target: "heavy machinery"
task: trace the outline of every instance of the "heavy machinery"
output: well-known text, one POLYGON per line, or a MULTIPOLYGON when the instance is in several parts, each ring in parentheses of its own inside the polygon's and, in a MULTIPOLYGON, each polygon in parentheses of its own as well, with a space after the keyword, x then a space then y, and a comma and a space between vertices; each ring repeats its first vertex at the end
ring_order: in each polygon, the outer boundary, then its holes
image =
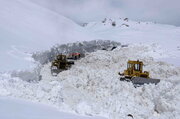
POLYGON ((131 82, 135 85, 140 85, 147 84, 151 83, 156 84, 160 82, 160 79, 154 79, 149 77, 149 72, 145 71, 143 73, 143 62, 138 60, 136 61, 129 60, 127 64, 127 68, 126 71, 125 69, 123 73, 119 73, 120 77, 121 75, 120 80, 122 81, 126 81, 131 82))
POLYGON ((64 70, 66 70, 70 68, 72 64, 73 66, 74 62, 75 61, 68 61, 66 55, 64 55, 60 54, 59 56, 58 54, 56 58, 53 62, 52 60, 51 69, 51 73, 54 77, 55 76, 60 72, 64 70))
POLYGON ((67 59, 77 60, 81 58, 81 54, 79 53, 70 53, 67 57, 67 59))

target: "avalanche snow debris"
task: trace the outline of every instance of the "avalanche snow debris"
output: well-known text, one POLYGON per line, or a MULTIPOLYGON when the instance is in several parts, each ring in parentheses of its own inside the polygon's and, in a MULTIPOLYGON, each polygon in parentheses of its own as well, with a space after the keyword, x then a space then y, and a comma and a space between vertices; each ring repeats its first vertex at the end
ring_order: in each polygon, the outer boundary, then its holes
POLYGON ((76 61, 76 65, 73 65, 71 69, 63 72, 59 73, 57 77, 51 76, 50 69, 50 63, 46 64, 41 70, 42 80, 38 82, 31 83, 21 80, 9 77, 8 75, 1 75, 0 86, 0 95, 3 96, 10 96, 27 99, 32 101, 36 101, 47 104, 52 105, 60 109, 60 110, 74 112, 87 115, 100 115, 108 117, 110 119, 124 119, 131 118, 127 115, 132 114, 134 119, 169 119, 171 118, 176 119, 180 118, 180 88, 180 69, 172 65, 162 62, 158 62, 154 60, 154 57, 159 56, 162 52, 158 50, 152 45, 147 46, 141 45, 130 45, 127 47, 119 47, 112 51, 108 51, 100 50, 96 52, 89 53, 86 57, 76 61), (149 85, 144 85, 135 89, 132 83, 124 82, 120 82, 118 74, 119 71, 123 71, 126 67, 126 63, 128 59, 141 60, 145 63, 145 70, 150 71, 150 75, 153 77, 162 79, 160 83, 156 85, 151 84, 149 85), (154 55, 151 54, 153 48, 155 50, 154 55))
POLYGON ((105 49, 107 49, 119 46, 121 45, 121 43, 113 41, 107 40, 93 40, 91 41, 87 41, 72 43, 64 44, 60 45, 56 45, 49 50, 42 52, 40 52, 34 53, 32 57, 35 59, 33 60, 40 62, 41 64, 45 64, 49 62, 50 61, 54 60, 54 59, 57 55, 62 53, 67 54, 71 53, 78 52, 82 54, 94 52, 98 50, 105 49))

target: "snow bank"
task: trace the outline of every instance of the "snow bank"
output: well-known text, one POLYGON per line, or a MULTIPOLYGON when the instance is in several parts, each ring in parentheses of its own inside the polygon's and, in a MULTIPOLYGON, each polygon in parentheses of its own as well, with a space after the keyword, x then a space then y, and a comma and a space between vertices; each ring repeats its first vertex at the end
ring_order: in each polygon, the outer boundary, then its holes
POLYGON ((154 45, 131 45, 125 48, 119 47, 112 51, 105 51, 101 50, 96 52, 91 53, 84 58, 78 61, 73 65, 71 69, 63 72, 59 73, 57 77, 52 77, 50 71, 50 64, 44 65, 41 71, 42 79, 39 83, 30 83, 21 80, 17 78, 12 78, 5 75, 1 75, 0 86, 1 91, 0 92, 0 96, 11 96, 30 100, 48 104, 59 108, 60 110, 73 112, 88 115, 100 115, 105 116, 111 119, 117 119, 121 118, 123 119, 132 118, 127 115, 131 115, 135 118, 142 119, 146 118, 147 119, 167 119, 171 118, 176 119, 180 118, 180 104, 179 100, 180 88, 179 90, 180 82, 180 69, 172 65, 168 64, 164 62, 160 62, 154 61, 154 56, 162 55, 160 51, 155 48, 154 45), (151 78, 160 78, 161 82, 157 85, 146 85, 136 88, 132 84, 127 82, 123 82, 119 81, 118 71, 122 71, 126 68, 126 64, 128 59, 135 60, 142 60, 145 64, 144 70, 150 71, 151 78), (150 55, 153 48, 156 51, 153 56, 148 56, 149 53, 150 55))
POLYGON ((46 63, 50 62, 55 59, 57 55, 62 54, 60 53, 67 54, 76 52, 81 53, 81 56, 85 55, 87 53, 95 52, 95 51, 104 49, 107 50, 109 49, 110 50, 114 47, 120 46, 121 44, 121 43, 113 41, 107 40, 102 40, 98 39, 100 40, 95 40, 79 42, 64 44, 60 44, 60 45, 58 44, 54 46, 50 49, 43 52, 37 52, 33 53, 32 58, 34 58, 34 60, 42 64, 46 64, 46 63))

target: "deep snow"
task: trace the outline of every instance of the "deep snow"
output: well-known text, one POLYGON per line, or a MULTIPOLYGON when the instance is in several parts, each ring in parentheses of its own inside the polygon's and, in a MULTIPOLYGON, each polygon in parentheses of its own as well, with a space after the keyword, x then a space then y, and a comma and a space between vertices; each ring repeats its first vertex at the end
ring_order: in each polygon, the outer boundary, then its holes
POLYGON ((157 45, 154 44, 150 45, 131 45, 125 48, 119 47, 112 51, 105 51, 101 50, 93 53, 91 53, 84 58, 76 62, 76 64, 69 70, 61 72, 57 77, 51 76, 50 69, 50 64, 45 65, 41 71, 42 79, 38 84, 37 82, 31 83, 23 81, 18 78, 13 78, 7 75, 3 74, 1 75, 0 86, 1 91, 0 94, 2 96, 11 96, 39 102, 48 104, 56 107, 60 110, 82 114, 87 115, 98 115, 105 116, 111 119, 118 119, 120 118, 125 119, 130 117, 126 115, 132 114, 134 118, 142 119, 146 118, 147 119, 167 119, 171 118, 176 119, 180 118, 180 100, 179 96, 180 90, 179 91, 180 81, 180 69, 172 65, 168 64, 164 62, 160 62, 154 61, 154 57, 160 56, 165 53, 160 51, 157 45), (138 59, 143 61, 145 64, 144 70, 149 71, 152 78, 158 78, 162 81, 157 85, 145 85, 141 87, 135 88, 131 83, 119 81, 118 71, 122 72, 126 67, 126 63, 128 59, 134 60, 138 59), (152 57, 152 48, 154 52, 152 57))
POLYGON ((65 43, 92 39, 86 30, 81 27, 75 23, 71 20, 46 8, 40 6, 33 3, 28 0, 0 0, 0 42, 1 40, 0 49, 0 55, 1 59, 0 66, 1 64, 0 71, 8 70, 27 69, 31 68, 33 62, 31 58, 31 53, 40 50, 44 50, 49 48, 58 43, 60 44, 65 43))
POLYGON ((60 112, 55 108, 45 105, 37 103, 27 102, 29 101, 20 100, 12 98, 8 98, 0 97, 0 118, 3 119, 106 119, 101 117, 80 116, 73 114, 62 112, 60 112), (7 113, 8 111, 8 115, 7 113))
POLYGON ((83 41, 99 39, 114 40, 124 44, 131 43, 158 43, 163 49, 163 50, 168 52, 172 55, 162 59, 176 65, 180 66, 179 59, 180 61, 180 52, 179 48, 180 40, 179 41, 180 33, 180 28, 173 26, 169 25, 157 24, 149 22, 144 22, 124 21, 123 18, 119 19, 107 19, 103 24, 102 21, 88 23, 86 27, 81 27, 71 20, 47 8, 34 3, 28 0, 0 0, 0 33, 1 45, 0 55, 1 59, 0 66, 1 64, 0 71, 8 70, 27 69, 32 69, 36 65, 31 57, 32 52, 39 50, 46 50, 54 45, 58 43, 60 44, 78 41, 83 41), (112 26, 112 22, 117 22, 115 27, 112 26), (126 27, 127 24, 130 27, 126 27), (173 62, 176 61, 176 63, 173 62))
POLYGON ((124 19, 107 19, 103 24, 101 21, 89 23, 83 28, 72 21, 49 9, 33 3, 28 0, 0 0, 0 55, 1 59, 0 66, 0 96, 5 96, 21 98, 35 102, 45 103, 64 111, 87 115, 98 115, 105 116, 111 119, 121 119, 132 118, 128 116, 130 114, 139 119, 180 119, 180 95, 180 77, 180 44, 180 27, 168 25, 157 24, 150 22, 144 22, 124 21, 124 19), (32 70, 37 64, 31 56, 33 51, 47 50, 55 44, 60 43, 58 44, 80 41, 94 40, 95 39, 103 39, 117 41, 123 44, 129 44, 129 47, 125 48, 120 47, 113 51, 99 51, 91 53, 84 58, 76 62, 76 64, 70 70, 62 72, 56 77, 52 77, 50 73, 50 64, 44 65, 41 71, 42 79, 40 82, 27 82, 32 75, 24 75, 28 78, 26 81, 19 78, 21 77, 11 77, 11 74, 1 72, 7 70, 27 69, 32 70), (123 71, 126 67, 126 63, 128 59, 135 60, 142 60, 145 64, 145 70, 150 71, 151 77, 159 78, 162 81, 157 85, 146 85, 136 88, 130 83, 119 81, 118 71, 123 71), (116 22, 116 26, 112 26, 112 22, 116 22))
MULTIPOLYGON (((125 21, 124 18, 114 19, 107 18, 104 22, 104 23, 101 21, 89 23, 84 28, 89 30, 95 34, 97 39, 110 39, 112 40, 121 42, 123 44, 128 44, 126 43, 132 44, 137 43, 148 44, 152 44, 154 43, 159 45, 165 53, 165 54, 168 53, 169 54, 165 57, 160 59, 164 59, 163 60, 178 66, 180 66, 180 52, 179 47, 180 41, 179 36, 180 38, 180 27, 171 26, 171 25, 158 24, 151 22, 140 22, 130 21, 132 20, 125 21), (115 22, 116 26, 113 27, 111 23, 115 22), (124 25, 128 25, 128 27, 126 26, 124 25)), ((155 57, 156 60, 160 57, 155 57)))

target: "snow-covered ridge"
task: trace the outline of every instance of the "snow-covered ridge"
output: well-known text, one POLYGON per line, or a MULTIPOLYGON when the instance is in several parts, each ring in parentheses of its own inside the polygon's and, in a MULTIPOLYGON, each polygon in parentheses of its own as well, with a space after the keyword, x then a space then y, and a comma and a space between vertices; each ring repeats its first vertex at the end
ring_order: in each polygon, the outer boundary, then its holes
MULTIPOLYGON (((134 118, 143 119, 145 118, 150 119, 167 119, 169 118, 178 119, 180 110, 179 95, 180 69, 172 65, 168 64, 164 62, 159 62, 155 61, 153 56, 149 56, 146 54, 151 53, 151 49, 156 50, 153 45, 132 45, 123 48, 119 47, 112 51, 108 51, 100 50, 89 54, 84 58, 76 62, 75 63, 70 70, 64 71, 62 72, 56 77, 51 76, 50 69, 50 63, 45 65, 44 66, 41 71, 42 78, 41 82, 31 83, 15 78, 8 77, 7 75, 1 76, 0 85, 0 95, 17 97, 48 104, 52 105, 59 108, 61 110, 74 112, 87 115, 100 115, 105 116, 111 119, 117 119, 121 118, 126 119, 128 114, 132 114, 134 118), (157 85, 145 85, 141 87, 135 88, 131 83, 119 81, 118 71, 122 71, 126 68, 126 64, 128 59, 137 60, 137 59, 142 60, 145 64, 144 70, 149 71, 152 78, 160 78, 161 82, 157 85)), ((161 52, 156 51, 154 56, 161 55, 161 52)))
POLYGON ((179 49, 180 39, 179 41, 180 35, 180 27, 177 27, 170 25, 161 24, 149 22, 138 22, 130 20, 126 18, 120 18, 116 19, 110 18, 108 18, 101 21, 91 22, 87 24, 84 28, 85 29, 89 30, 93 34, 94 34, 97 39, 111 39, 111 40, 120 42, 123 44, 133 44, 137 43, 148 44, 152 44, 154 43, 160 45, 162 50, 166 53, 171 54, 167 57, 160 60, 167 61, 175 65, 180 66, 180 61, 179 63, 180 57, 180 53, 179 49), (113 25, 114 22, 117 25, 113 25))
MULTIPOLYGON (((101 21, 96 21, 88 23, 83 23, 82 26, 87 28, 99 28, 97 27, 101 28, 99 27, 103 28, 101 27, 108 28, 117 28, 117 27, 121 28, 132 27, 130 28, 141 26, 147 27, 148 28, 150 26, 161 26, 165 25, 163 26, 175 27, 175 26, 163 24, 159 24, 155 22, 148 22, 134 21, 128 18, 105 18, 101 21)), ((96 29, 98 30, 100 29, 96 29)))
POLYGON ((103 31, 108 30, 112 29, 111 30, 115 28, 125 29, 137 27, 142 26, 147 27, 151 25, 158 25, 158 24, 151 22, 138 22, 130 20, 127 18, 117 18, 119 19, 115 18, 117 19, 111 18, 105 18, 104 20, 100 21, 92 22, 88 23, 84 23, 82 26, 88 29, 91 29, 93 31, 103 31))

